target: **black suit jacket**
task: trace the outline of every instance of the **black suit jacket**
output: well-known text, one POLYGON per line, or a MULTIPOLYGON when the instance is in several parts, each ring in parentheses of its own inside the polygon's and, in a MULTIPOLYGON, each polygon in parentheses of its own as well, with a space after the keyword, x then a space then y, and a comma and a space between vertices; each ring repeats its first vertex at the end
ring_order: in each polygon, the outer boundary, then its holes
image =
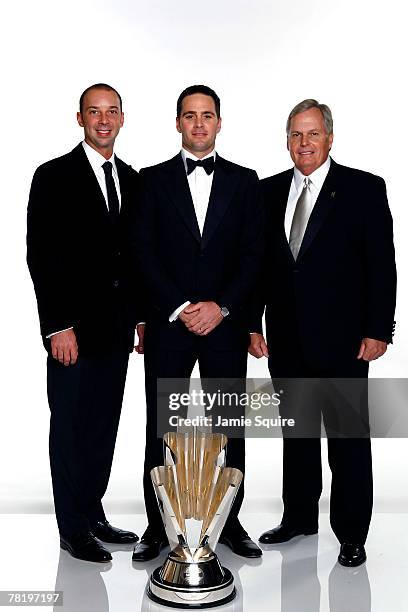
POLYGON ((73 326, 78 342, 80 355, 108 352, 114 347, 127 347, 131 351, 135 324, 138 318, 143 316, 135 294, 136 279, 130 268, 128 229, 130 215, 137 202, 139 183, 139 177, 136 171, 115 156, 115 161, 119 178, 121 194, 121 208, 119 224, 115 225, 110 218, 105 200, 93 170, 87 159, 83 146, 79 144, 70 153, 41 165, 35 172, 31 188, 28 207, 27 240, 27 260, 37 298, 41 330, 45 346, 49 351, 50 343, 45 337, 49 334, 73 326))
POLYGON ((255 285, 263 250, 263 212, 258 178, 255 172, 230 162, 217 155, 210 198, 202 236, 200 235, 182 156, 178 154, 168 161, 141 171, 143 195, 135 224, 135 237, 134 242, 137 259, 143 271, 148 301, 146 335, 150 329, 156 330, 162 345, 183 347, 192 345, 195 337, 180 320, 169 324, 169 316, 185 302, 213 301, 229 309, 230 315, 202 341, 212 348, 221 349, 248 345, 248 304, 255 285))
POLYGON ((307 361, 316 367, 324 367, 334 359, 339 363, 356 358, 363 336, 390 342, 393 334, 396 285, 396 275, 391 214, 388 205, 384 180, 369 173, 339 165, 332 160, 329 171, 311 215, 297 260, 293 258, 285 235, 284 222, 288 196, 293 174, 293 169, 261 181, 266 210, 267 248, 263 278, 262 304, 252 321, 252 331, 262 332, 261 314, 265 304, 266 331, 272 363, 290 360, 291 351, 301 350, 307 361))

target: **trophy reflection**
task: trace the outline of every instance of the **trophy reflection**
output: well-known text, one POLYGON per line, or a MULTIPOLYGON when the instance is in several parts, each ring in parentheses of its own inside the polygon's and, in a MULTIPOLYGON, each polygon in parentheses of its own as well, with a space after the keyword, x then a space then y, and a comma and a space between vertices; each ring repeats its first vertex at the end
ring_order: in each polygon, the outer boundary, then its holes
POLYGON ((152 600, 162 604, 184 608, 197 608, 221 605, 233 600, 236 593, 232 573, 221 565, 214 551, 243 477, 241 470, 225 466, 227 438, 224 434, 204 433, 195 428, 185 433, 167 433, 164 437, 164 465, 156 467, 150 472, 171 550, 163 566, 156 569, 151 576, 147 593, 152 600))

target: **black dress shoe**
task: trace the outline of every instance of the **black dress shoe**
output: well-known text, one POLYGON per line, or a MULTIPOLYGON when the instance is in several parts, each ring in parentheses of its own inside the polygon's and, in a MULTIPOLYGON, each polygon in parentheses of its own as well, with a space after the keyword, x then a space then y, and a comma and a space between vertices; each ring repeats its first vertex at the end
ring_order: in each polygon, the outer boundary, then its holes
POLYGON ((242 528, 242 529, 223 532, 220 537, 219 542, 227 546, 236 554, 248 558, 258 558, 262 556, 262 551, 251 539, 246 531, 242 528))
POLYGON ((107 543, 120 544, 131 544, 137 542, 139 538, 135 533, 128 531, 123 530, 112 526, 107 520, 97 522, 91 529, 94 536, 99 539, 107 543))
POLYGON ((341 543, 340 553, 338 557, 338 562, 342 565, 346 567, 356 567, 360 565, 366 561, 366 552, 364 546, 360 544, 346 543, 341 543))
POLYGON ((92 533, 88 532, 89 533, 79 534, 68 539, 60 536, 60 545, 62 549, 67 551, 75 558, 87 561, 103 563, 106 563, 112 560, 112 556, 95 538, 92 533))
POLYGON ((166 536, 157 536, 148 528, 143 535, 140 541, 135 546, 132 557, 132 561, 139 562, 144 562, 153 559, 159 555, 161 550, 169 544, 166 536))
POLYGON ((259 542, 266 544, 276 544, 286 542, 297 536, 302 535, 311 535, 317 533, 317 528, 309 528, 301 529, 292 527, 281 524, 279 526, 262 534, 259 538, 259 542))

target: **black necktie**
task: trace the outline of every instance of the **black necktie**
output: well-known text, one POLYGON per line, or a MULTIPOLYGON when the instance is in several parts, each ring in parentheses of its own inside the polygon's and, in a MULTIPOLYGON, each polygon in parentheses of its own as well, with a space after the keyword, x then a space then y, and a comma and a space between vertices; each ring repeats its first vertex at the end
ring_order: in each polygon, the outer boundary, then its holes
POLYGON ((112 173, 112 164, 110 161, 106 161, 102 166, 105 174, 106 186, 107 190, 108 204, 109 212, 113 219, 117 219, 119 215, 119 201, 112 173))
POLYGON ((203 167, 208 176, 214 171, 214 157, 212 156, 203 160, 194 160, 190 158, 186 157, 187 169, 187 175, 191 174, 197 167, 203 167))

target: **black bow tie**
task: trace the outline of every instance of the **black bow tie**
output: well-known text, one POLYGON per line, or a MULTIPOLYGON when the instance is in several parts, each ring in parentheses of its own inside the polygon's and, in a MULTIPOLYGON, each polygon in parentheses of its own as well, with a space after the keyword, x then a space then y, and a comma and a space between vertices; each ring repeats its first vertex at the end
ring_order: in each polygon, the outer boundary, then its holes
POLYGON ((190 158, 186 157, 187 169, 187 175, 191 174, 197 167, 203 167, 208 176, 214 171, 214 157, 212 156, 203 160, 198 160, 196 161, 190 158))

